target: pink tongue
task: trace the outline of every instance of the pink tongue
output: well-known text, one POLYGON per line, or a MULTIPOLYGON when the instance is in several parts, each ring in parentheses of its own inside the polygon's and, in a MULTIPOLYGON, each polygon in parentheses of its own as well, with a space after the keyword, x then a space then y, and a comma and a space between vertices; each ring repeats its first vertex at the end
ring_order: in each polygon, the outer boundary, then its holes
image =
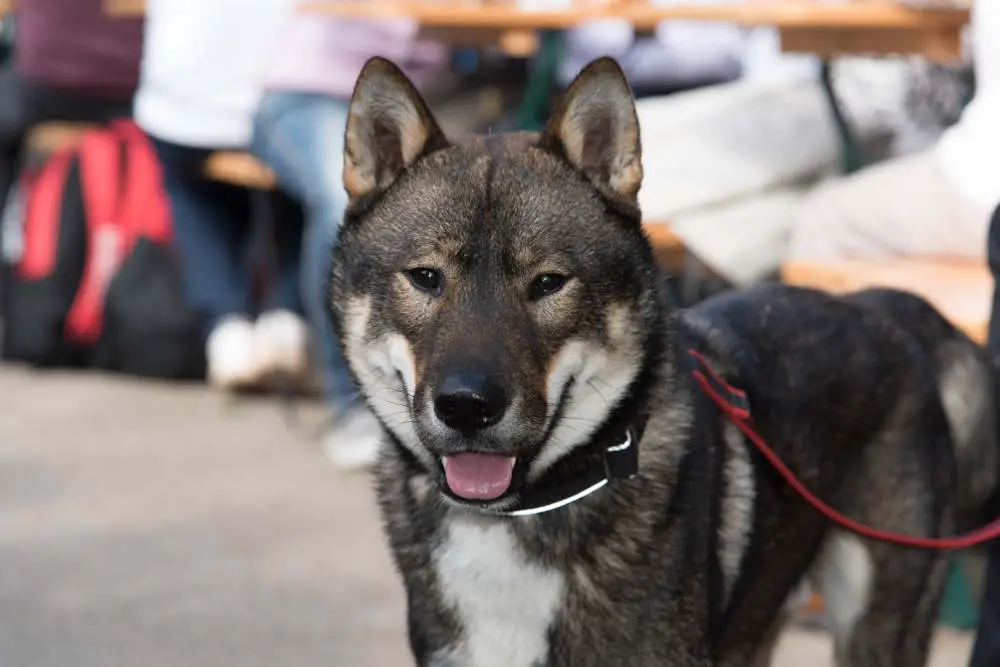
POLYGON ((480 453, 464 453, 444 457, 445 476, 449 488, 456 496, 473 500, 491 500, 499 497, 507 491, 511 483, 513 467, 516 461, 515 457, 480 453))

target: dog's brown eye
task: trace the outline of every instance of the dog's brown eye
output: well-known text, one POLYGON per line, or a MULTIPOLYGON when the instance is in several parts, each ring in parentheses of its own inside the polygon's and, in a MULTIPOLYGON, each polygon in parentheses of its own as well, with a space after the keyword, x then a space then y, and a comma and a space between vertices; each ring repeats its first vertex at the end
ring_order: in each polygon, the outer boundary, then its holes
POLYGON ((434 296, 440 295, 443 283, 443 276, 440 271, 430 268, 420 267, 405 271, 405 273, 412 284, 418 289, 434 296))
POLYGON ((555 293, 562 289, 568 279, 566 276, 553 273, 538 275, 532 282, 529 289, 529 297, 533 300, 537 300, 555 293))

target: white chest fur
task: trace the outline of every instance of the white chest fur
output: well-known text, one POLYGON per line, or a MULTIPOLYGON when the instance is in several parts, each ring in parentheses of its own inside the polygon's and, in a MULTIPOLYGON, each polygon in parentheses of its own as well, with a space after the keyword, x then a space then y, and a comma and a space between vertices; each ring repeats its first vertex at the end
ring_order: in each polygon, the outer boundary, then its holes
POLYGON ((461 625, 461 639, 433 663, 445 667, 535 667, 545 664, 548 651, 548 632, 563 599, 564 581, 562 574, 527 561, 510 530, 503 523, 474 517, 455 517, 449 524, 446 539, 436 554, 436 570, 445 601, 452 607, 461 625))

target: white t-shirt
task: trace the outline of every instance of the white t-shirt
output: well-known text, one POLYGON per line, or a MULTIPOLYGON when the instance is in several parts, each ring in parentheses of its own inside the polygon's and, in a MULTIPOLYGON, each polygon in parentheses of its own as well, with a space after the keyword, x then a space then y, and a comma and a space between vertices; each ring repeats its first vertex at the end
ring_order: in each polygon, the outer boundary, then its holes
POLYGON ((157 139, 192 147, 209 148, 244 147, 250 142, 253 116, 261 95, 261 74, 273 40, 286 12, 294 10, 294 0, 147 0, 144 49, 140 83, 135 102, 135 116, 138 124, 157 139))
POLYGON ((1000 0, 976 0, 973 8, 972 29, 972 43, 976 82, 975 97, 965 109, 959 122, 947 131, 939 140, 938 153, 945 173, 957 190, 972 202, 991 211, 1000 204, 1000 0))

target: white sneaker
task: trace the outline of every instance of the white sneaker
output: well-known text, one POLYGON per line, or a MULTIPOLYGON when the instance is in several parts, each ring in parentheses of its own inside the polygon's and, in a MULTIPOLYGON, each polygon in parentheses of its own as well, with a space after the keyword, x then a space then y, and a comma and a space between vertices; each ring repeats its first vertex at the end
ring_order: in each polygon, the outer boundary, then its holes
POLYGON ((382 426, 366 406, 360 406, 351 408, 337 415, 333 424, 324 439, 323 448, 328 459, 337 467, 344 470, 360 470, 370 468, 376 462, 383 439, 382 426))
POLYGON ((281 377, 289 379, 296 383, 305 385, 308 380, 309 365, 308 342, 309 335, 307 323, 295 313, 285 310, 275 310, 264 313, 258 317, 253 328, 253 351, 254 361, 263 377, 281 377))
POLYGON ((250 388, 258 382, 260 378, 254 359, 254 328, 245 317, 233 315, 223 318, 210 333, 206 345, 207 365, 207 377, 210 385, 223 390, 234 391, 250 388))

